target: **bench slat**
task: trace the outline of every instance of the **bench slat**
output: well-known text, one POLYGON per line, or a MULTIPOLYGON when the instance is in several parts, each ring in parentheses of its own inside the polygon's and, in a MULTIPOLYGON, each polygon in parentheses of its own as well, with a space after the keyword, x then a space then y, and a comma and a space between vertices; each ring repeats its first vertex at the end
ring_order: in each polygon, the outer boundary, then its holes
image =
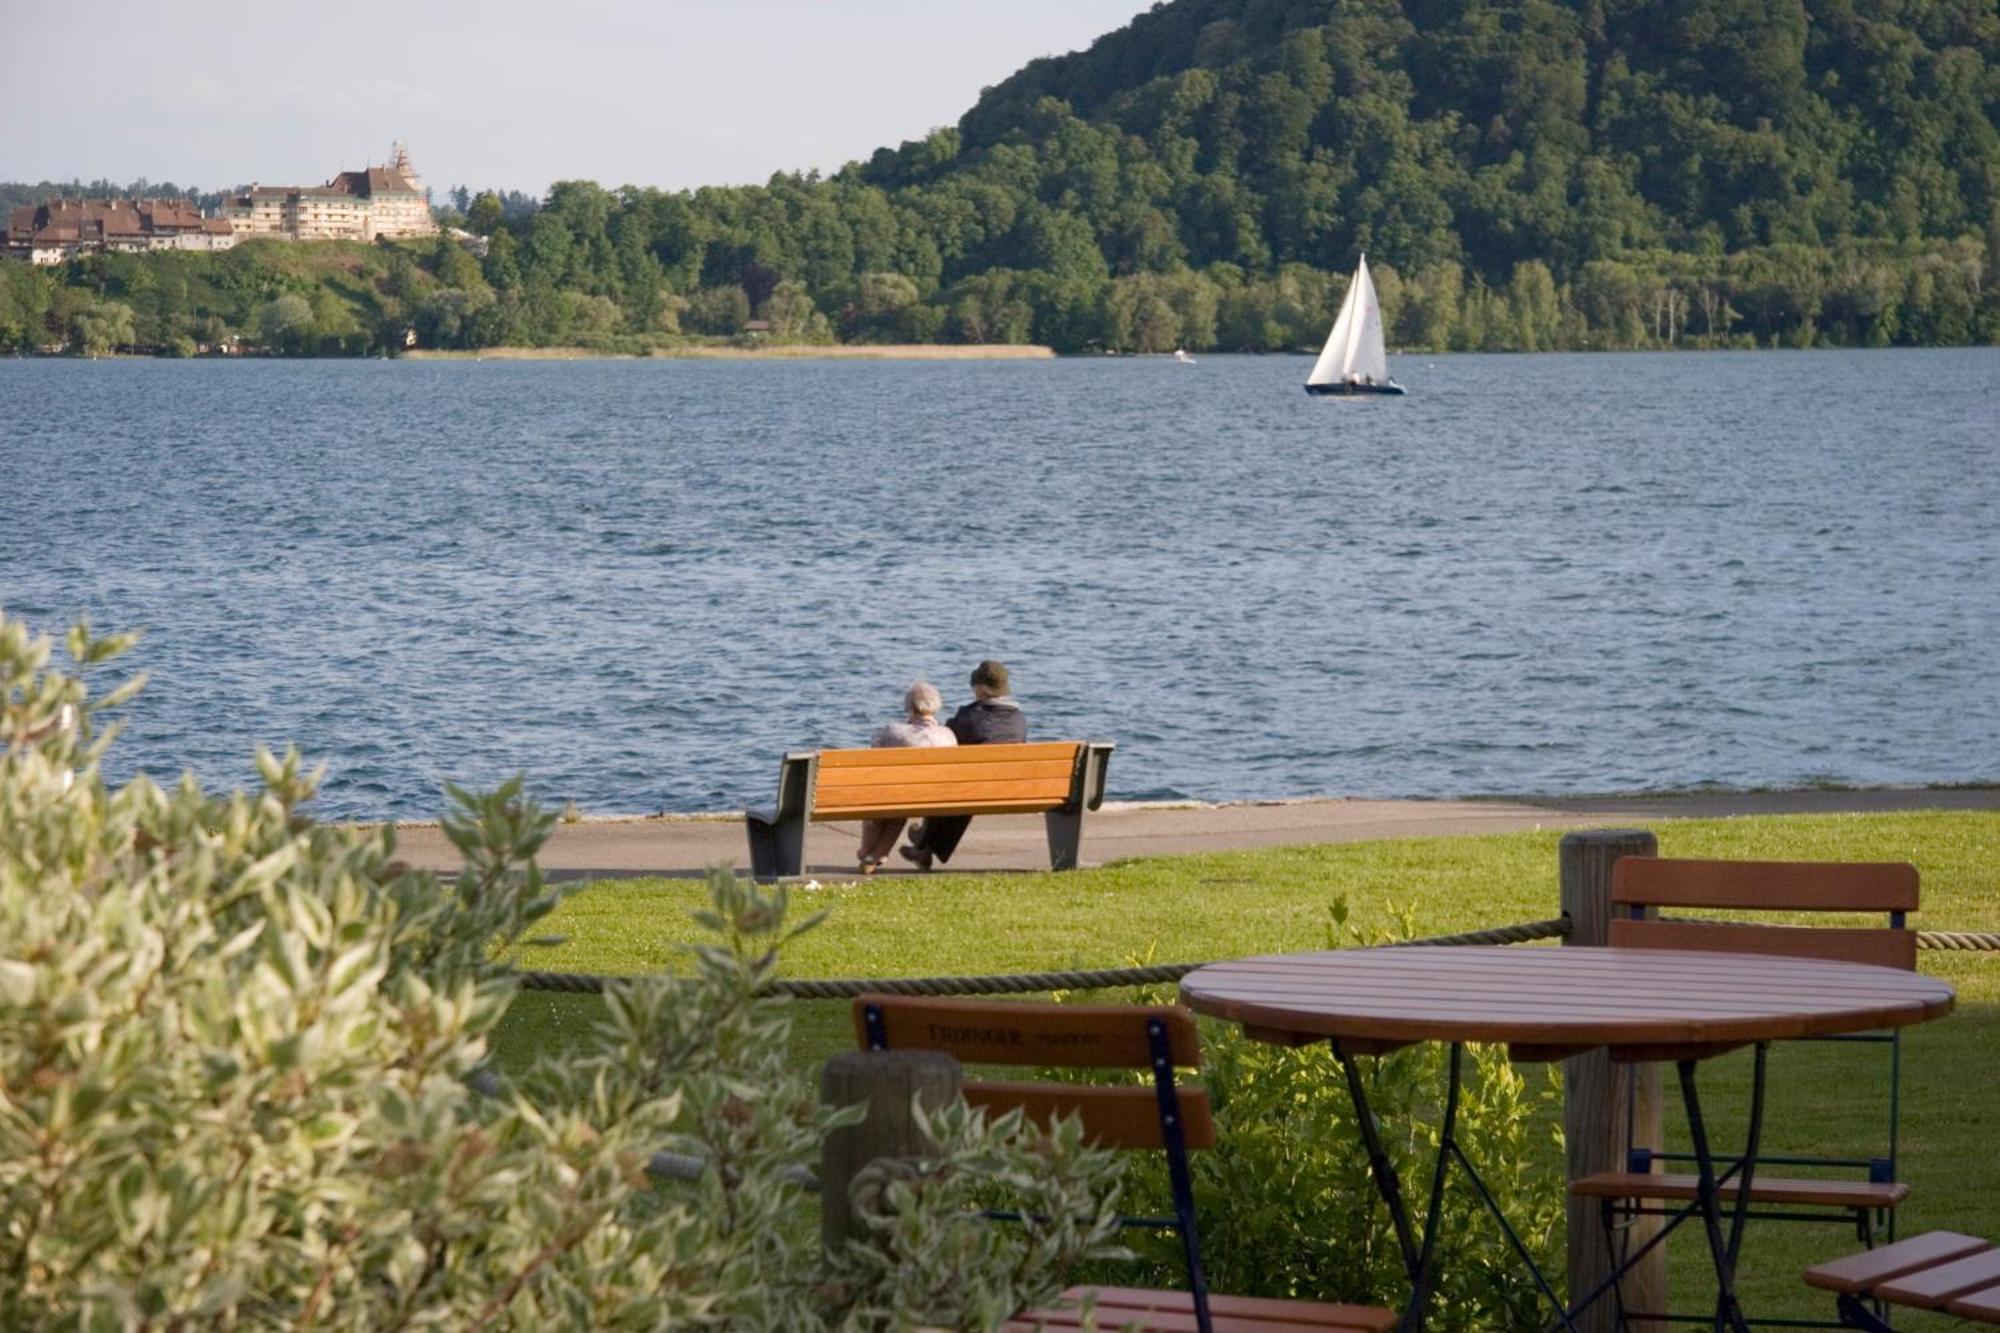
POLYGON ((821 794, 880 786, 922 784, 934 782, 959 783, 1017 780, 1055 781, 1066 788, 1076 766, 1070 759, 992 762, 973 765, 915 766, 906 764, 871 766, 858 765, 820 771, 816 788, 821 794))
MULTIPOLYGON (((1908 1183, 1848 1181, 1826 1179, 1769 1177, 1759 1174, 1754 1180, 1750 1191, 1752 1202, 1778 1205, 1859 1208, 1884 1208, 1896 1206, 1910 1194, 1908 1183)), ((1600 1198, 1689 1201, 1698 1197, 1699 1178, 1691 1174, 1654 1174, 1611 1172, 1587 1176, 1571 1182, 1569 1189, 1575 1196, 1600 1198)), ((1734 1179, 1719 1187, 1719 1197, 1732 1202, 1742 1191, 1740 1179, 1734 1179)))
POLYGON ((1031 742, 945 747, 906 747, 820 750, 819 761, 822 774, 830 769, 910 764, 923 766, 1054 760, 1073 761, 1081 745, 1077 742, 1031 742))
POLYGON ((904 809, 914 813, 958 805, 1026 805, 1040 803, 1037 808, 1062 805, 1069 797, 1070 785, 1067 776, 1061 779, 931 782, 890 786, 880 785, 830 790, 822 783, 815 795, 814 810, 820 815, 857 807, 904 809))
POLYGON ((1839 1293, 1863 1293, 1881 1282, 1901 1277, 1909 1273, 1991 1249, 1991 1244, 1982 1238, 1945 1231, 1926 1233, 1824 1263, 1807 1270, 1805 1280, 1810 1286, 1839 1293))
POLYGON ((1198 1034, 1192 1014, 1178 1007, 1091 1003, 1056 1005, 1027 1002, 868 994, 855 998, 852 1009, 855 1032, 864 1050, 869 1044, 864 1010, 872 1004, 881 1010, 887 1048, 941 1051, 967 1064, 1026 1065, 1078 1068, 1150 1068, 1151 1055, 1146 1029, 1147 1020, 1158 1017, 1165 1024, 1170 1053, 1178 1066, 1198 1068, 1201 1060, 1198 1034))
POLYGON ((1956 1231, 1930 1231, 1907 1239, 1806 1268, 1806 1284, 1827 1291, 1867 1291, 1877 1283, 1984 1251, 1993 1247, 1975 1235, 1961 1235, 1956 1231))
MULTIPOLYGON (((1177 1311, 1107 1307, 1100 1302, 1090 1328, 1105 1333, 1198 1333, 1199 1323, 1191 1309, 1177 1311)), ((1376 1328, 1394 1328, 1394 1324, 1344 1322, 1338 1323, 1310 1322, 1214 1314, 1215 1296, 1211 1296, 1212 1329, 1217 1333, 1365 1333, 1376 1328)), ((1032 1310, 1001 1326, 1001 1333, 1071 1333, 1084 1328, 1081 1308, 1032 1310)))
POLYGON ((1769 862, 1627 857, 1613 865, 1613 902, 1656 906, 1815 911, 1915 911, 1918 906, 1918 872, 1912 864, 1887 862, 1769 862))
POLYGON ((1935 1308, 1949 1301, 2000 1283, 2000 1251, 1989 1250, 1911 1273, 1876 1285, 1873 1294, 1892 1302, 1935 1308))
POLYGON ((811 818, 814 823, 847 822, 864 819, 915 818, 954 816, 976 816, 1044 813, 1060 807, 1063 802, 1037 799, 1028 801, 959 802, 914 804, 902 803, 856 805, 827 810, 815 809, 811 818))
POLYGON ((2000 1286, 1993 1286, 1955 1299, 1947 1303, 1945 1308, 1948 1313, 1977 1322, 1989 1324, 2000 1323, 2000 1286))
MULTIPOLYGON (((1074 1116, 1081 1121, 1086 1141, 1100 1147, 1127 1149, 1164 1149, 1157 1092, 1151 1087, 1135 1085, 1103 1086, 1031 1082, 969 1081, 963 1085, 964 1100, 995 1115, 1019 1108, 1028 1120, 1044 1128, 1058 1118, 1074 1116)), ((1203 1087, 1183 1085, 1176 1088, 1187 1149, 1213 1149, 1216 1139, 1209 1098, 1203 1087)))
MULTIPOLYGON (((1210 1313, 1231 1328, 1260 1330, 1290 1327, 1325 1330, 1392 1330, 1396 1325, 1394 1313, 1381 1307, 1210 1294, 1210 1313)), ((1143 1328, 1181 1328, 1180 1323, 1154 1324, 1149 1321, 1165 1317, 1186 1318, 1188 1329, 1193 1327, 1192 1297, 1184 1292, 1124 1287, 1075 1287, 1063 1293, 1062 1301, 1080 1303, 1087 1294, 1095 1294, 1099 1328, 1115 1328, 1132 1319, 1148 1319, 1143 1328)))
POLYGON ((1612 919, 1607 942, 1613 946, 1766 954, 1869 964, 1915 970, 1917 943, 1915 931, 1882 928, 1804 927, 1728 922, 1612 919))

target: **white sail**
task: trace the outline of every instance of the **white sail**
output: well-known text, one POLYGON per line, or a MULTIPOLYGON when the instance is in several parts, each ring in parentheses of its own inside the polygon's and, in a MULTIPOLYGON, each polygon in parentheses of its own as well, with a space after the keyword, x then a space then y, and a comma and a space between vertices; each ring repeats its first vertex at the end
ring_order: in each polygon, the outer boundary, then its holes
POLYGON ((1379 304, 1363 255, 1329 337, 1307 381, 1307 385, 1326 385, 1352 379, 1379 384, 1387 382, 1386 351, 1379 304))
POLYGON ((1307 380, 1309 386, 1334 383, 1344 378, 1349 345, 1355 324, 1354 314, 1359 292, 1358 284, 1350 284, 1345 299, 1326 342, 1307 380))

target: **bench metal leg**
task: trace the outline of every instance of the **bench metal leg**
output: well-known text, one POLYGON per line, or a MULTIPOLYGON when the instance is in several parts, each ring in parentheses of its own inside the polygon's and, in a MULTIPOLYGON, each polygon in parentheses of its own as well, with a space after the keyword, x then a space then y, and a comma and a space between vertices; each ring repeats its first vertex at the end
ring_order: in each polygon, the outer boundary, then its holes
POLYGON ((753 877, 761 879, 803 874, 806 820, 802 817, 766 823, 754 818, 746 819, 753 877))
POLYGON ((1837 1306, 1845 1327, 1867 1331, 1867 1333, 1895 1333, 1893 1327, 1875 1314, 1863 1299, 1852 1293, 1838 1295, 1837 1306))
POLYGON ((1083 816, 1082 809, 1074 811, 1051 810, 1045 814, 1045 825, 1052 869, 1058 871, 1073 870, 1079 867, 1083 816))

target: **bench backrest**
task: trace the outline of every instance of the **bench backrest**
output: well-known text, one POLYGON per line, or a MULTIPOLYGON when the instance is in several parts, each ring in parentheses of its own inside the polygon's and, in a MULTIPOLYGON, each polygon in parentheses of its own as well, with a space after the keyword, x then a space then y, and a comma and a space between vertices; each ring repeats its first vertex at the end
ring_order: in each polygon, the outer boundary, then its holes
MULTIPOLYGON (((1153 1069, 1156 1048, 1166 1053, 1170 1087, 1172 1067, 1199 1068, 1200 1046, 1192 1014, 1175 1006, 1034 1003, 864 994, 853 1002, 856 1035, 864 1049, 940 1050, 969 1065, 1031 1066, 1048 1068, 1153 1069)), ((1105 1148, 1167 1148, 1159 1086, 967 1080, 963 1086, 967 1102, 999 1113, 1018 1108, 1040 1125, 1071 1114, 1080 1119, 1087 1139, 1105 1148)), ((1194 1086, 1172 1088, 1179 1106, 1184 1148, 1210 1148, 1216 1140, 1207 1090, 1194 1086)))
POLYGON ((814 820, 847 820, 908 814, 965 815, 1041 812, 1061 808, 1078 799, 1084 743, 1067 741, 935 748, 881 748, 819 751, 812 806, 814 820))
POLYGON ((1905 926, 1904 914, 1918 907, 1918 873, 1908 863, 1736 861, 1625 857, 1614 864, 1612 882, 1613 915, 1608 942, 1617 947, 1670 948, 1770 954, 1875 964, 1913 970, 1916 965, 1916 933, 1905 926), (1731 920, 1648 919, 1657 908, 1752 910, 1779 912, 1887 912, 1887 927, 1806 927, 1731 920))

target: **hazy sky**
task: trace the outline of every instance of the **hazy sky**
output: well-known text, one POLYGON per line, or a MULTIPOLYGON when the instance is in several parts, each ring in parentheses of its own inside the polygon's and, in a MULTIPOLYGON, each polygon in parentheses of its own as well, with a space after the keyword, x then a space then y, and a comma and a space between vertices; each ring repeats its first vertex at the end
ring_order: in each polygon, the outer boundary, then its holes
POLYGON ((418 172, 439 192, 457 183, 541 191, 553 180, 571 178, 671 187, 764 181, 774 170, 828 169, 956 120, 981 91, 1035 57, 1079 48, 1145 9, 1148 0, 458 0, 358 0, 123 3, 83 7, 41 0, 0 0, 0 179, 145 178, 213 189, 249 182, 306 184, 385 157, 392 139, 407 139, 418 172))

